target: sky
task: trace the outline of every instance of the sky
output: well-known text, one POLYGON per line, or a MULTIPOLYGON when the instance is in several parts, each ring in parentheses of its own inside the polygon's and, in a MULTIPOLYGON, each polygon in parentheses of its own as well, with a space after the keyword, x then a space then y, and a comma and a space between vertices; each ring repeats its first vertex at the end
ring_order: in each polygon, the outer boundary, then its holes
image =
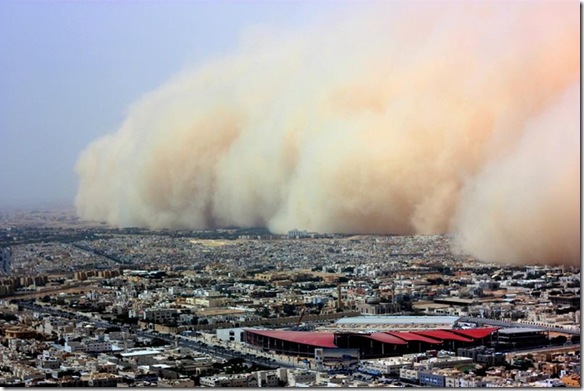
POLYGON ((227 54, 239 45, 244 30, 276 25, 280 28, 299 28, 329 11, 325 2, 210 1, 23 1, 5 0, 0 2, 0 126, 0 207, 73 206, 78 180, 74 170, 74 165, 83 149, 95 138, 115 131, 123 121, 130 106, 144 94, 157 88, 174 75, 210 59, 227 54))

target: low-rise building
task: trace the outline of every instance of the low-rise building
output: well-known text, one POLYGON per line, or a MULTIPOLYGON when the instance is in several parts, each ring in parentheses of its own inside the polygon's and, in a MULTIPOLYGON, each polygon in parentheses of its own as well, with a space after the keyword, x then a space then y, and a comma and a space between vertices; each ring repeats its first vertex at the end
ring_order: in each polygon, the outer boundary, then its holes
POLYGON ((419 375, 420 371, 418 369, 406 367, 402 367, 399 371, 399 377, 402 379, 407 380, 413 382, 418 382, 419 380, 419 375))
POLYGON ((293 370, 289 370, 287 375, 288 381, 288 386, 295 387, 299 385, 307 385, 312 382, 316 381, 316 371, 305 370, 301 369, 297 369, 293 370))
POLYGON ((256 377, 251 374, 238 374, 236 375, 226 375, 206 376, 200 378, 200 382, 201 386, 208 387, 257 387, 258 383, 256 377))
POLYGON ((400 373, 400 369, 407 366, 411 366, 413 362, 412 358, 396 357, 391 357, 387 358, 374 360, 367 360, 361 361, 361 365, 364 370, 373 372, 376 371, 383 375, 388 374, 396 374, 400 373))

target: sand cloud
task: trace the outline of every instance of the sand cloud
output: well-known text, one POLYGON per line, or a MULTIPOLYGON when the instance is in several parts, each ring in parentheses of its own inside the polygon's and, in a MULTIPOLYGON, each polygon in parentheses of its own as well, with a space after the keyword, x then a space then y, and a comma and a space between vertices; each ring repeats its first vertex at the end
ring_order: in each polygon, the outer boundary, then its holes
POLYGON ((204 66, 181 74, 135 103, 118 131, 93 142, 82 153, 76 167, 80 180, 76 203, 80 217, 104 221, 116 226, 141 226, 153 228, 200 228, 230 225, 265 226, 277 233, 297 227, 322 232, 422 234, 456 232, 462 251, 487 261, 541 263, 580 263, 579 4, 570 2, 466 2, 452 3, 382 3, 360 3, 349 13, 332 16, 317 26, 294 32, 254 29, 243 33, 239 50, 229 56, 210 60, 204 66))

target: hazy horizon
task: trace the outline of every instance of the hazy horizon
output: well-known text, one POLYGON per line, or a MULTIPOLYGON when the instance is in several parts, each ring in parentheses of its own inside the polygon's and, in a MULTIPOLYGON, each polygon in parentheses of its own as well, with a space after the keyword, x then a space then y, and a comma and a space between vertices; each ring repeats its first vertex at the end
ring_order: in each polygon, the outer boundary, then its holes
POLYGON ((276 24, 283 28, 300 27, 327 10, 327 5, 295 2, 167 1, 124 2, 102 1, 25 1, 7 0, 0 3, 0 98, 0 208, 36 207, 40 205, 73 205, 79 181, 73 168, 82 150, 95 138, 115 131, 123 121, 133 103, 146 93, 157 88, 174 75, 234 50, 239 45, 242 30, 276 24))
POLYGON ((1 58, 2 128, 0 207, 18 203, 73 203, 80 217, 117 226, 193 229, 227 226, 262 226, 277 234, 296 228, 319 232, 417 234, 456 233, 461 250, 485 261, 580 263, 580 77, 579 4, 569 1, 524 1, 213 2, 8 2, 0 4, 0 47, 12 55, 1 58))

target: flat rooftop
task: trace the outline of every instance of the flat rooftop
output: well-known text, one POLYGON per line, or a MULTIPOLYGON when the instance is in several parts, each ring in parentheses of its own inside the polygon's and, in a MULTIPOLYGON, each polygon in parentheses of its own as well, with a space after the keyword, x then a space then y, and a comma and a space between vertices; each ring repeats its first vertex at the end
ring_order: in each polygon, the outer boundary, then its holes
POLYGON ((124 353, 120 354, 124 357, 145 356, 150 355, 155 355, 159 354, 163 352, 163 350, 140 350, 136 351, 124 353))
POLYGON ((461 318, 457 316, 359 316, 355 317, 349 317, 338 319, 334 324, 359 324, 382 325, 407 324, 453 324, 461 318))
POLYGON ((514 327, 512 328, 503 328, 498 330, 499 335, 500 334, 509 334, 524 333, 541 332, 546 330, 539 328, 530 328, 514 327))

